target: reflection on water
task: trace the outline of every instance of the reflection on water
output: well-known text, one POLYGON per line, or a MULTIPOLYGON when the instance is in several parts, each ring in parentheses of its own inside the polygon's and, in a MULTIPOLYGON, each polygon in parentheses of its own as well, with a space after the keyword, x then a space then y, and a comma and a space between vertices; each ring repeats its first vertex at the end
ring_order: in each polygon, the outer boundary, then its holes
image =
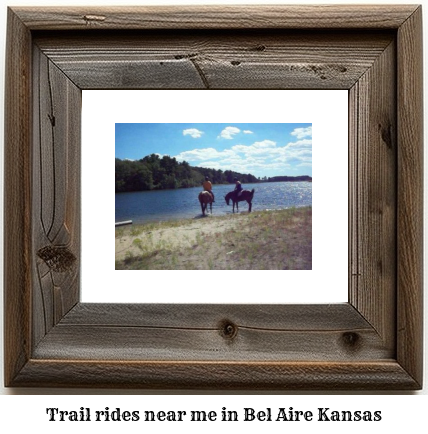
MULTIPOLYGON (((142 223, 147 222, 199 217, 201 213, 198 197, 201 188, 196 187, 187 189, 165 190, 125 193, 115 194, 116 222, 120 221, 131 220, 135 223, 142 223)), ((312 205, 312 182, 278 182, 270 183, 244 184, 244 189, 255 189, 252 211, 280 209, 312 205)), ((232 205, 227 206, 224 199, 225 194, 234 189, 234 185, 213 185, 216 201, 213 205, 213 215, 222 215, 232 212, 232 205)), ((247 211, 248 207, 247 202, 239 202, 239 211, 247 211)))

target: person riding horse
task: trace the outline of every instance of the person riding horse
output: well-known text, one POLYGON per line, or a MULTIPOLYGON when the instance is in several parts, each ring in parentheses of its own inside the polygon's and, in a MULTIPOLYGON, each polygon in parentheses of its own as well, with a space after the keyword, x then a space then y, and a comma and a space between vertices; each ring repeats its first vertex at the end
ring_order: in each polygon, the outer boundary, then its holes
POLYGON ((203 183, 203 188, 204 190, 209 192, 212 196, 213 200, 214 203, 215 201, 214 194, 212 190, 212 183, 210 181, 208 176, 205 176, 205 181, 203 183))
POLYGON ((233 203, 233 212, 235 212, 235 205, 238 212, 239 210, 238 202, 243 201, 247 201, 249 206, 248 211, 251 212, 252 208, 252 202, 255 190, 256 189, 248 190, 243 190, 240 182, 235 178, 236 188, 232 191, 226 194, 225 199, 227 205, 229 205, 231 199, 233 203))
POLYGON ((241 182, 235 177, 234 179, 235 185, 235 195, 236 199, 238 198, 242 190, 243 190, 241 182))

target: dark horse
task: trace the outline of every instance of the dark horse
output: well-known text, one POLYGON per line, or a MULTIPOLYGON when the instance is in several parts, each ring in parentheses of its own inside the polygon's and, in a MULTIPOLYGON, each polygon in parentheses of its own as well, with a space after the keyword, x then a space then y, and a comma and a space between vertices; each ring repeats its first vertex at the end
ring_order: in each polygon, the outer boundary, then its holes
POLYGON ((235 204, 236 204, 237 212, 239 212, 238 203, 240 201, 246 201, 249 205, 248 211, 251 212, 252 206, 252 201, 255 189, 250 190, 252 191, 246 190, 242 190, 241 194, 237 197, 237 192, 235 191, 229 192, 225 197, 225 199, 228 206, 231 199, 233 203, 233 213, 235 208, 235 204))
POLYGON ((198 198, 201 205, 202 213, 203 216, 205 216, 205 211, 207 210, 208 212, 208 204, 210 207, 210 211, 212 215, 212 206, 213 198, 210 192, 206 191, 202 191, 201 193, 200 191, 198 198))

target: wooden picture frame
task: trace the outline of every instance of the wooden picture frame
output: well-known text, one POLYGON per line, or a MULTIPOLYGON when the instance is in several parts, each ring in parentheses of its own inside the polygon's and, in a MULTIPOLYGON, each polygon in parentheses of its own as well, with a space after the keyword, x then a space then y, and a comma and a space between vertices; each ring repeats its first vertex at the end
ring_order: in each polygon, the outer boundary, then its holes
POLYGON ((6 75, 5 160, 5 386, 201 389, 385 389, 413 390, 422 388, 422 223, 423 219, 422 18, 421 5, 341 6, 316 6, 98 7, 36 8, 15 7, 8 10, 6 75), (331 305, 244 305, 94 304, 80 303, 80 133, 81 89, 145 89, 349 89, 349 302, 331 305))

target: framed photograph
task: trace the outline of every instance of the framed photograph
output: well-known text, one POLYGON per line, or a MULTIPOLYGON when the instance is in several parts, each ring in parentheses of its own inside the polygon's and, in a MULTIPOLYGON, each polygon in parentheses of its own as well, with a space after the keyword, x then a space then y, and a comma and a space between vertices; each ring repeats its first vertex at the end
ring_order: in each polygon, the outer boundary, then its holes
MULTIPOLYGON (((421 5, 353 6, 237 6, 8 8, 5 108, 5 278, 5 384, 9 387, 84 387, 161 389, 342 390, 416 390, 422 388, 423 196, 422 41, 422 14, 421 5), (193 299, 162 300, 130 302, 88 302, 81 298, 86 285, 96 285, 103 273, 124 274, 132 271, 115 270, 114 256, 100 267, 96 254, 113 246, 113 227, 94 244, 84 243, 81 206, 83 190, 108 188, 112 183, 99 181, 95 165, 91 184, 81 182, 83 147, 103 145, 82 141, 82 93, 96 90, 153 91, 160 100, 170 91, 211 95, 226 91, 265 92, 278 96, 286 90, 347 91, 347 131, 346 193, 347 261, 343 266, 331 261, 321 268, 324 279, 313 281, 318 293, 338 285, 346 289, 347 300, 336 303, 262 302, 270 287, 282 290, 282 274, 303 270, 265 270, 264 281, 247 292, 258 292, 257 301, 248 302, 246 286, 236 287, 224 281, 221 302, 206 303, 193 299), (88 258, 82 274, 82 258, 88 258), (334 280, 336 272, 346 278, 334 280)), ((153 271, 138 271, 142 293, 159 292, 158 279, 171 270, 153 271), (159 273, 149 279, 146 273, 159 273)), ((200 293, 211 272, 191 269, 172 273, 185 273, 187 286, 200 293)), ((116 292, 126 292, 127 283, 98 283, 116 292)), ((298 276, 286 289, 299 293, 302 287, 298 276)), ((154 122, 196 122, 178 117, 154 122)), ((320 206, 321 213, 335 213, 334 206, 320 206)), ((252 131, 239 117, 239 131, 252 131)), ((332 160, 323 170, 331 173, 335 164, 332 160)), ((309 272, 315 272, 317 259, 313 258, 309 272)), ((250 274, 257 270, 224 271, 250 274)), ((313 248, 324 248, 313 238, 313 248)))
MULTIPOLYGON (((115 270, 312 270, 312 123, 236 122, 218 123, 212 122, 170 123, 115 123, 115 270)), ((258 115, 265 104, 257 98, 257 91, 249 92, 250 109, 258 115)), ((178 98, 173 105, 172 97, 168 104, 174 107, 172 118, 183 104, 179 92, 174 92, 178 98)), ((218 94, 211 91, 205 100, 201 91, 202 104, 211 107, 211 95, 215 98, 218 94)), ((219 112, 225 104, 224 100, 216 104, 219 112)), ((284 113, 271 103, 283 118, 284 113)), ((146 97, 144 105, 152 106, 146 97)), ((190 120, 190 113, 184 109, 190 120)))
POLYGON ((81 291, 81 302, 180 303, 276 303, 338 303, 347 301, 348 233, 348 92, 344 90, 219 90, 213 93, 202 90, 85 90, 82 94, 82 242, 81 275, 85 283, 81 291), (252 213, 246 200, 233 209, 232 200, 227 206, 226 195, 234 191, 234 176, 239 176, 243 189, 253 190, 252 213), (204 174, 213 181, 214 202, 204 218, 198 198, 204 174), (99 240, 112 235, 113 219, 116 224, 113 244, 99 250, 99 240), (194 270, 216 271, 200 277, 202 284, 188 285, 194 276, 194 270), (281 285, 270 285, 260 292, 266 279, 281 280, 281 285), (94 272, 94 250, 98 264, 104 268, 102 275, 94 272), (318 286, 327 274, 329 284, 320 292, 318 286), (149 291, 142 282, 156 284, 158 291, 149 291), (186 183, 186 187, 171 188, 169 182, 186 183), (235 105, 224 102, 239 100, 239 114, 235 105), (334 209, 334 213, 326 212, 326 203, 334 209), (333 160, 334 170, 324 170, 333 160), (105 267, 113 258, 115 267, 105 267), (97 182, 93 182, 95 161, 97 182), (144 186, 143 173, 149 183, 144 186), (316 180, 312 189, 312 173, 316 180))

